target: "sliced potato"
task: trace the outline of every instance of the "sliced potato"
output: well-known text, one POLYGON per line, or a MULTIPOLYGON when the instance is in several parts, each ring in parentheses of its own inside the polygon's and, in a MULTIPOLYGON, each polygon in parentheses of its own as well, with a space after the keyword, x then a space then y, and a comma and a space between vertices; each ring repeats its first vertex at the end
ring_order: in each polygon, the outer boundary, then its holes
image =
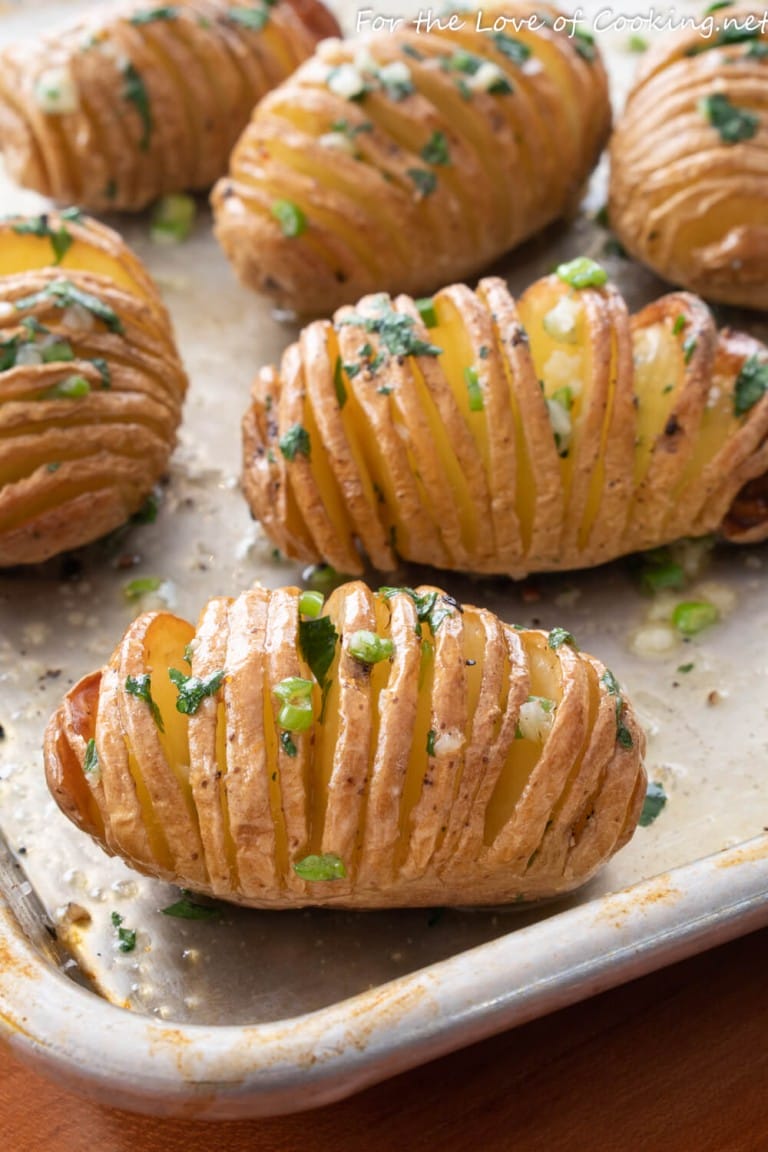
POLYGON ((579 259, 532 285, 516 303, 498 278, 483 279, 475 291, 457 284, 421 301, 379 294, 336 312, 333 325, 317 321, 285 352, 281 366, 264 370, 260 379, 269 381, 269 402, 259 384, 244 420, 244 489, 253 513, 287 555, 361 574, 364 554, 376 568, 392 571, 398 558, 442 568, 513 576, 595 566, 622 555, 709 533, 750 542, 768 537, 768 348, 750 336, 717 328, 707 305, 689 293, 671 293, 632 316, 598 264, 579 259), (282 451, 287 426, 309 442, 309 455, 282 451), (332 374, 343 404, 331 400, 332 374))
POLYGON ((197 629, 166 613, 147 613, 132 624, 106 668, 75 685, 49 723, 45 744, 46 773, 53 795, 70 820, 139 870, 239 904, 286 909, 309 904, 363 907, 489 903, 554 896, 585 882, 630 837, 645 793, 644 736, 613 675, 558 635, 509 627, 485 610, 461 605, 436 587, 384 588, 373 594, 363 583, 350 583, 335 590, 319 616, 302 616, 299 590, 256 588, 232 600, 213 600, 205 607, 197 629), (90 750, 99 751, 96 777, 90 750))

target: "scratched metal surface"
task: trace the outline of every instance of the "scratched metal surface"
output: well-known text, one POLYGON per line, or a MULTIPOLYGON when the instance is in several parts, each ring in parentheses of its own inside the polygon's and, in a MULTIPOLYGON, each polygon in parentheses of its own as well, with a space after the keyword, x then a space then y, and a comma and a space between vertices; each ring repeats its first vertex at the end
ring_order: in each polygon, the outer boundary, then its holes
MULTIPOLYGON (((157 520, 60 561, 0 575, 0 825, 12 855, 0 871, 17 909, 40 946, 53 926, 67 951, 46 945, 44 962, 91 984, 97 995, 144 1017, 187 1025, 255 1025, 342 1004, 350 995, 376 995, 383 985, 480 945, 472 961, 481 977, 495 942, 537 924, 584 925, 571 912, 586 904, 597 916, 619 890, 749 840, 768 822, 768 788, 764 768, 768 746, 768 603, 765 587, 766 547, 715 551, 702 578, 723 607, 722 623, 661 657, 639 657, 632 637, 647 619, 650 607, 625 563, 594 572, 515 583, 434 576, 457 596, 490 607, 510 621, 565 627, 612 668, 636 703, 649 734, 648 775, 663 784, 668 800, 663 812, 585 890, 567 901, 535 909, 264 913, 225 909, 202 923, 172 919, 161 911, 179 896, 175 888, 145 879, 103 854, 64 820, 46 793, 39 748, 44 724, 64 691, 85 672, 105 661, 134 612, 160 603, 194 620, 209 595, 235 593, 257 579, 272 587, 302 581, 301 568, 279 559, 249 517, 238 489, 239 424, 255 368, 276 358, 297 331, 238 285, 213 239, 203 205, 193 237, 178 249, 151 245, 146 218, 111 220, 145 261, 162 289, 192 383, 180 438, 157 520), (146 574, 163 578, 159 595, 131 605, 124 595, 125 582, 146 574), (136 950, 123 955, 110 918, 115 911, 138 933, 136 950), (88 910, 90 923, 67 928, 62 910, 74 903, 88 910)), ((613 252, 606 231, 591 219, 604 200, 605 170, 599 169, 579 217, 525 247, 500 267, 516 291, 563 259, 586 253, 602 260, 635 308, 664 289, 660 283, 613 252)), ((85 8, 84 3, 36 3, 0 4, 0 42, 48 25, 51 16, 85 8)), ((599 36, 608 58, 618 105, 637 59, 627 52, 628 31, 616 26, 599 36)), ((579 932, 568 943, 562 969, 605 965, 605 941, 579 932)), ((0 173, 0 210, 39 209, 45 202, 12 186, 0 173)), ((716 912, 695 947, 718 940, 723 928, 716 912)), ((447 990, 442 1007, 448 1027, 460 1007, 447 990)), ((351 4, 338 6, 348 28, 356 21, 351 4)), ((625 0, 612 11, 635 13, 644 6, 625 0)), ((763 336, 753 316, 736 318, 763 336)), ((542 992, 533 1012, 555 1003, 542 992)), ((694 4, 681 0, 679 14, 695 11, 694 4)), ((413 584, 420 575, 409 569, 402 578, 413 584)), ((744 930, 753 923, 753 911, 743 913, 744 930)))

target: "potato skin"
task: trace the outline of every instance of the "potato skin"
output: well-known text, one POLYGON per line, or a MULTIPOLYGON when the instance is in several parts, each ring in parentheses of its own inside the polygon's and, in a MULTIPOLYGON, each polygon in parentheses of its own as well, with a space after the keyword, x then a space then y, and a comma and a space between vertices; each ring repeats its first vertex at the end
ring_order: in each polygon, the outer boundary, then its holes
POLYGON ((610 143, 611 168, 609 206, 611 226, 627 250, 665 279, 716 301, 756 309, 768 309, 768 126, 763 105, 768 68, 768 35, 763 24, 764 12, 745 7, 716 12, 713 18, 728 18, 732 29, 755 27, 753 36, 746 31, 740 41, 724 32, 687 31, 667 36, 644 60, 610 143), (707 102, 713 99, 738 110, 740 124, 719 130, 707 113, 707 102))
POLYGON ((228 157, 256 102, 311 53, 317 40, 339 33, 337 21, 318 0, 281 0, 270 6, 248 0, 235 5, 223 0, 178 0, 162 7, 151 0, 131 0, 104 13, 95 13, 47 38, 8 47, 0 56, 0 138, 7 168, 16 181, 62 203, 75 203, 95 211, 138 211, 165 193, 208 189, 226 169, 228 157), (58 104, 40 95, 48 85, 59 91, 58 104))
POLYGON ((243 489, 252 511, 276 545, 287 555, 355 575, 362 572, 362 552, 378 570, 393 571, 399 558, 440 568, 521 577, 529 573, 592 567, 624 555, 711 532, 744 543, 768 537, 768 349, 748 335, 717 327, 704 302, 687 293, 670 293, 631 317, 612 285, 575 289, 555 274, 536 282, 516 301, 500 279, 483 279, 475 291, 458 284, 437 292, 422 316, 410 297, 371 296, 335 314, 333 321, 313 321, 284 355, 280 367, 260 371, 243 422, 243 489))
POLYGON ((475 13, 461 13, 462 29, 419 32, 412 25, 365 41, 327 41, 299 70, 259 104, 232 155, 229 176, 218 183, 212 193, 216 234, 243 283, 298 313, 320 314, 373 290, 403 291, 418 297, 453 279, 469 276, 573 208, 606 140, 611 119, 606 76, 595 47, 550 27, 555 9, 537 5, 538 27, 534 28, 530 6, 514 0, 482 9, 485 30, 477 30, 475 13), (524 23, 513 35, 489 31, 498 12, 524 23), (343 87, 350 79, 362 88, 356 94, 343 87))
POLYGON ((370 590, 360 582, 337 588, 316 620, 301 618, 298 589, 255 589, 207 605, 185 657, 183 645, 194 630, 168 613, 146 613, 133 622, 106 667, 72 687, 48 725, 45 742, 46 779, 61 809, 82 829, 138 870, 225 900, 259 908, 287 908, 313 904, 361 908, 503 902, 552 896, 581 885, 633 835, 645 794, 644 735, 618 684, 600 663, 554 635, 507 626, 486 610, 461 605, 436 588, 370 590), (283 728, 278 692, 301 677, 313 693, 311 726, 300 731, 283 728), (168 670, 187 659, 191 686, 209 686, 186 715, 174 709, 167 694, 168 670), (363 625, 393 646, 381 660, 368 664, 358 653, 356 635, 363 625), (319 880, 299 873, 308 855, 343 863, 342 876, 319 880), (320 628, 331 648, 324 672, 306 627, 320 628))
POLYGON ((74 212, 50 213, 37 217, 12 217, 0 222, 0 312, 0 567, 37 563, 101 537, 137 513, 168 466, 188 381, 174 344, 169 316, 147 272, 116 233, 74 212))

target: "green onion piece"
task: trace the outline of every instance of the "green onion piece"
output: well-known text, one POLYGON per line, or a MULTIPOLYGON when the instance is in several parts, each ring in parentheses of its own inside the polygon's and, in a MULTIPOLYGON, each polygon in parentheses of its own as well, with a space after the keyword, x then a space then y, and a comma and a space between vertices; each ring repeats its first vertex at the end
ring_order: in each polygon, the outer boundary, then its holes
POLYGON ((692 671, 695 666, 693 662, 688 662, 690 663, 683 664, 677 667, 677 672, 682 674, 686 674, 692 671))
POLYGON ((333 881, 346 878, 347 872, 344 863, 339 856, 333 853, 326 853, 322 855, 309 855, 293 864, 294 871, 303 879, 310 881, 333 881))
POLYGON ((314 681, 298 677, 288 677, 276 684, 271 692, 284 702, 299 703, 311 697, 314 685, 314 681))
POLYGON ((716 623, 719 618, 719 612, 715 605, 706 601, 688 601, 677 605, 674 610, 672 619, 674 625, 683 636, 693 636, 716 623))
POLYGON ((578 289, 589 287, 600 287, 608 281, 608 274, 598 263, 586 257, 579 257, 557 267, 556 272, 557 276, 572 287, 578 289))
POLYGON ((685 365, 688 365, 696 349, 697 341, 695 337, 689 335, 683 343, 683 356, 685 365))
POLYGON ((125 584, 123 589, 123 593, 126 599, 130 601, 134 601, 140 599, 143 595, 157 591, 163 580, 159 577, 153 577, 149 577, 137 578, 125 584))
POLYGON ((44 363, 67 362, 74 360, 74 353, 69 343, 65 340, 58 339, 54 342, 46 345, 40 346, 39 350, 41 354, 44 363))
POLYGON ((314 713, 311 700, 307 700, 300 703, 285 703, 281 708, 278 714, 278 723, 281 728, 290 732, 296 732, 305 731, 312 727, 314 720, 314 713))
POLYGON ((322 592, 309 590, 302 593, 299 600, 299 613, 304 616, 315 618, 319 616, 322 610, 325 598, 322 592))
POLYGON ((429 729, 427 736, 426 748, 428 756, 434 756, 435 752, 435 747, 436 733, 434 729, 429 729))
POLYGON ((650 782, 648 786, 645 799, 639 820, 640 827, 645 827, 651 824, 659 815, 667 803, 667 798, 663 785, 659 782, 650 782))
POLYGON ((341 357, 337 357, 335 362, 333 382, 339 409, 342 409, 347 399, 347 394, 343 374, 344 368, 341 357))
POLYGON ((183 242, 190 235, 195 221, 196 211, 196 203, 191 196, 183 194, 171 194, 163 197, 155 204, 150 225, 150 237, 153 242, 163 244, 175 244, 183 242))
MULTIPOLYGON (((316 589, 328 593, 344 581, 344 577, 340 574, 330 565, 323 563, 310 566, 302 572, 302 579, 316 589)), ((310 613, 302 611, 304 615, 310 615, 310 613)))
POLYGON ((686 314, 680 313, 676 318, 673 325, 672 332, 673 335, 679 335, 683 330, 687 322, 686 314))
POLYGON ((684 587, 686 580, 684 570, 680 564, 671 560, 666 562, 655 563, 651 562, 643 569, 640 577, 643 588, 648 592, 652 594, 663 589, 680 589, 684 587))
POLYGON ((278 221, 284 236, 291 238, 299 237, 306 229, 307 225, 306 218, 302 210, 294 203, 286 199, 278 199, 272 203, 270 210, 271 214, 278 221))
POLYGON ((633 33, 628 39, 627 46, 629 51, 635 53, 644 53, 648 48, 648 42, 645 38, 633 33))
POLYGON ((142 127, 142 133, 139 143, 139 150, 148 152, 153 125, 153 121, 149 96, 145 83, 133 63, 129 61, 122 66, 122 73, 124 81, 122 95, 126 101, 134 104, 142 127))
POLYGON ((356 659, 366 664, 374 664, 390 658, 394 652, 394 644, 392 640, 367 630, 360 630, 353 633, 350 637, 348 647, 350 654, 356 659))
POLYGON ((433 328, 437 326, 438 321, 433 298, 428 297, 415 300, 414 302, 423 322, 427 328, 433 328))
POLYGON ((91 390, 90 383, 82 376, 73 375, 53 386, 42 394, 42 398, 47 399, 56 399, 60 398, 71 399, 81 398, 88 395, 91 390))
POLYGON ((464 370, 464 377, 467 388, 469 405, 469 410, 473 412, 478 412, 484 410, 484 398, 477 370, 473 367, 466 367, 464 370))

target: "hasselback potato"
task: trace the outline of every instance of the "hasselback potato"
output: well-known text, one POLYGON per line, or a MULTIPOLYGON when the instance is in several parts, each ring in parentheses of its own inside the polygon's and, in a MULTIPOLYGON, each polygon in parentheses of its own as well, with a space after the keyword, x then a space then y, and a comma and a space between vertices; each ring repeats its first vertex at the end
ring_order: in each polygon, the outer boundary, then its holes
POLYGON ((645 59, 611 143, 610 218, 613 228, 628 251, 666 279, 720 302, 768 310, 768 117, 764 100, 768 75, 768 32, 763 11, 725 7, 699 28, 668 37, 645 59))
POLYGON ((213 194, 217 235, 243 282, 283 305, 301 312, 322 313, 374 290, 404 291, 417 295, 478 270, 573 207, 608 135, 610 112, 605 72, 589 34, 570 35, 574 25, 546 5, 531 6, 513 1, 482 7, 478 31, 475 12, 457 13, 458 29, 419 30, 414 23, 366 41, 331 41, 258 105, 232 156, 229 177, 218 182, 213 194), (490 31, 500 12, 514 32, 490 31))
POLYGON ((493 902, 555 895, 583 883, 634 831, 645 792, 644 737, 615 677, 560 629, 547 633, 508 626, 486 610, 460 605, 436 588, 384 588, 375 593, 359 582, 338 588, 324 605, 317 593, 257 587, 235 598, 210 600, 196 628, 169 613, 143 613, 129 628, 107 666, 73 686, 49 724, 44 748, 48 783, 61 808, 83 830, 139 870, 227 900, 261 908, 324 904, 358 907, 493 902))
POLYGON ((173 447, 187 381, 175 347, 169 318, 149 275, 116 233, 82 216, 76 209, 33 217, 9 217, 0 222, 0 567, 35 562, 93 540, 120 525, 139 510, 164 472, 173 447))
POLYGON ((360 573, 363 552, 378 570, 393 570, 399 558, 443 568, 512 575, 591 566, 680 538, 718 532, 735 541, 765 540, 768 530, 768 350, 751 336, 717 328, 707 307, 694 296, 676 292, 651 303, 632 318, 601 267, 581 257, 534 284, 515 302, 501 279, 484 279, 475 291, 459 284, 442 290, 430 301, 376 294, 336 313, 335 321, 314 321, 285 353, 279 368, 262 369, 244 423, 244 489, 253 512, 277 546, 291 557, 327 562, 344 573, 360 573))
POLYGON ((0 143, 8 170, 18 182, 55 199, 97 210, 138 210, 165 193, 208 188, 226 169, 229 154, 257 101, 311 53, 318 39, 338 33, 338 24, 318 0, 177 0, 167 5, 141 0, 112 7, 37 41, 9 46, 0 55, 0 143))

